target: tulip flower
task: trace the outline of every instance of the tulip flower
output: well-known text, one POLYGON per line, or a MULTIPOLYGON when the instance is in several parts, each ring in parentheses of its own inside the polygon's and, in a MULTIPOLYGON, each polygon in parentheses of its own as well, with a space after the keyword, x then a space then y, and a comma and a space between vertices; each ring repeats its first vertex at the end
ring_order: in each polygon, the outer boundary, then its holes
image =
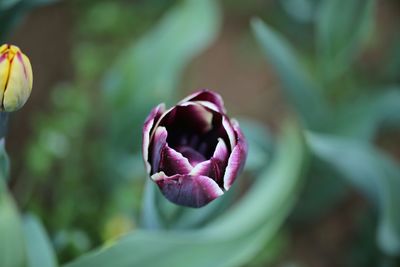
POLYGON ((19 48, 13 45, 3 44, 5 45, 0 46, 0 101, 1 99, 0 111, 4 111, 9 112, 17 110, 23 106, 29 97, 31 92, 33 81, 32 68, 29 60, 27 56, 23 54, 19 48))
POLYGON ((247 143, 237 121, 228 119, 221 96, 214 92, 207 90, 201 90, 180 101, 176 106, 166 110, 164 104, 160 104, 151 111, 144 124, 143 131, 143 156, 147 171, 150 177, 158 186, 162 193, 167 199, 176 204, 189 207, 201 207, 222 195, 229 189, 242 169, 247 155, 247 143))

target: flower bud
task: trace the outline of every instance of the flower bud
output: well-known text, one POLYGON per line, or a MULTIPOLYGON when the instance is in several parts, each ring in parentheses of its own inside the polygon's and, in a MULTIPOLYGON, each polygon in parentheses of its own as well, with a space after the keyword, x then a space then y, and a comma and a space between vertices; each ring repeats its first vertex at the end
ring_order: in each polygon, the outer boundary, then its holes
POLYGON ((0 110, 3 111, 9 112, 17 110, 23 106, 29 97, 31 92, 33 81, 32 68, 29 60, 27 56, 23 54, 19 48, 13 45, 3 44, 5 45, 0 46, 0 101, 1 99, 0 110))
POLYGON ((221 96, 209 90, 201 90, 189 96, 170 109, 165 110, 163 103, 153 109, 143 125, 143 156, 148 174, 157 185, 165 197, 175 204, 191 207, 202 207, 223 194, 229 189, 242 169, 247 155, 247 143, 237 121, 228 119, 221 96))

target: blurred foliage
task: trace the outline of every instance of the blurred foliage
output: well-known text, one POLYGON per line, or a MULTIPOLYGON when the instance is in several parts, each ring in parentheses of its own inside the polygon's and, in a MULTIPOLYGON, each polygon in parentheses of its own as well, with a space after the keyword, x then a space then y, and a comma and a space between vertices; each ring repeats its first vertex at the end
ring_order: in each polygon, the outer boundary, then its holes
MULTIPOLYGON (((364 54, 378 37, 375 23, 377 3, 373 0, 336 1, 322 0, 236 1, 191 0, 169 1, 119 1, 75 0, 62 3, 73 11, 74 23, 72 58, 73 79, 59 84, 50 91, 50 111, 32 114, 33 133, 24 153, 24 171, 12 187, 17 206, 7 186, 15 181, 8 179, 9 163, 4 147, 4 138, 0 143, 0 266, 57 266, 59 262, 71 267, 86 266, 263 266, 275 263, 283 254, 282 266, 302 266, 287 252, 293 241, 292 232, 298 224, 318 227, 317 221, 333 211, 356 189, 370 204, 371 209, 361 209, 354 213, 355 239, 339 262, 347 266, 395 266, 399 263, 400 245, 400 212, 399 208, 400 165, 375 143, 384 130, 400 129, 399 35, 387 51, 382 51, 375 68, 365 68, 364 54), (247 32, 252 32, 267 60, 279 77, 285 100, 292 106, 292 115, 281 123, 281 129, 274 134, 263 124, 251 118, 241 118, 240 123, 249 143, 249 153, 245 173, 225 195, 200 210, 178 207, 166 201, 155 186, 146 179, 140 152, 142 123, 152 107, 162 101, 172 105, 181 95, 179 90, 185 68, 217 38, 222 24, 222 8, 247 20, 253 17, 247 32)), ((33 8, 54 2, 49 0, 5 0, 0 2, 0 39, 4 41, 25 14, 33 8)), ((0 132, 4 132, 6 119, 0 116, 0 132)))
POLYGON ((29 11, 36 7, 40 7, 40 6, 48 4, 57 2, 59 0, 2 0, 0 3, 0 42, 6 44, 7 36, 11 31, 23 18, 29 11))
POLYGON ((13 199, 7 189, 4 183, 3 177, 0 181, 0 231, 1 235, 0 244, 0 266, 11 267, 24 266, 26 261, 25 252, 24 239, 22 227, 21 219, 13 199))
POLYGON ((26 215, 23 220, 24 228, 24 233, 26 242, 27 260, 29 267, 53 267, 57 266, 56 256, 54 252, 53 247, 49 239, 45 230, 39 220, 33 215, 26 215))
MULTIPOLYGON (((254 185, 238 204, 227 210, 219 217, 200 229, 189 231, 152 231, 140 230, 125 236, 116 244, 108 248, 100 250, 79 259, 68 266, 186 266, 189 261, 190 266, 239 266, 249 261, 258 251, 261 246, 275 236, 277 230, 294 203, 302 182, 302 172, 307 158, 303 139, 297 127, 291 124, 286 126, 284 134, 275 154, 273 163, 262 171, 254 185), (129 253, 132 249, 136 253, 129 253), (155 252, 159 257, 154 257, 155 252), (186 258, 190 254, 190 259, 186 258)), ((215 201, 224 201, 223 197, 215 201)))
POLYGON ((302 66, 293 48, 289 46, 288 41, 258 19, 254 19, 252 23, 253 30, 270 63, 275 67, 283 82, 283 88, 289 100, 303 120, 304 125, 311 131, 306 140, 315 156, 333 167, 317 172, 322 176, 328 177, 334 175, 336 179, 325 179, 324 185, 311 179, 322 179, 311 174, 310 181, 314 183, 314 189, 309 189, 305 199, 310 203, 302 202, 302 206, 313 206, 314 212, 321 212, 327 208, 327 204, 339 199, 342 186, 335 181, 340 177, 346 178, 350 183, 363 192, 379 210, 379 220, 377 238, 381 251, 392 256, 400 254, 400 211, 398 207, 400 201, 397 197, 400 186, 399 165, 374 147, 373 142, 378 129, 383 126, 394 128, 399 127, 400 99, 400 87, 384 85, 365 86, 365 79, 358 79, 359 68, 348 69, 362 50, 366 34, 370 32, 373 22, 374 1, 322 1, 320 9, 315 21, 317 49, 315 63, 319 71, 315 74, 305 66, 302 66), (321 186, 328 188, 334 192, 321 194, 321 186), (339 22, 336 15, 343 10, 343 5, 347 6, 339 22), (383 92, 374 92, 374 87, 383 88, 383 92), (350 83, 340 82, 344 79, 352 80, 350 83), (360 99, 360 93, 369 96, 360 99), (344 89, 349 90, 352 94, 344 93, 344 89), (312 84, 308 79, 313 75, 312 84), (325 110, 321 111, 321 102, 325 110))

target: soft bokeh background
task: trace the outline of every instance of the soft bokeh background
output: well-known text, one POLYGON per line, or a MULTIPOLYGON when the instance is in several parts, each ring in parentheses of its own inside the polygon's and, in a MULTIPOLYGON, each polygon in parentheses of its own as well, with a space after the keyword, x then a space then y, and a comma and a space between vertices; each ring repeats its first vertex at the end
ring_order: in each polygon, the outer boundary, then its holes
MULTIPOLYGON (((23 10, 12 26, 4 26, 0 41, 18 45, 31 59, 34 73, 34 86, 31 97, 23 109, 11 115, 6 147, 11 161, 11 168, 8 186, 21 212, 33 214, 35 220, 42 222, 60 264, 68 262, 101 245, 109 245, 120 235, 155 226, 142 218, 145 177, 140 155, 141 125, 152 106, 160 102, 172 103, 194 90, 207 88, 220 92, 230 115, 242 118, 245 131, 250 137, 249 167, 238 186, 237 195, 229 207, 251 192, 247 190, 262 168, 267 168, 277 139, 282 135, 285 119, 298 120, 311 153, 304 168, 298 171, 304 178, 295 203, 278 236, 266 245, 262 243, 244 260, 224 265, 212 264, 206 266, 399 266, 400 238, 400 173, 398 165, 400 158, 400 30, 400 2, 395 0, 355 1, 292 0, 206 1, 196 5, 194 1, 125 0, 121 1, 70 0, 66 1, 38 1, 41 5, 20 8, 25 1, 6 1, 1 16, 3 21, 23 10), (382 192, 375 194, 372 189, 383 187, 382 192), (265 152, 258 148, 260 144, 266 147, 265 152)), ((197 229, 213 220, 212 216, 192 223, 175 224, 177 211, 158 203, 165 211, 161 229, 197 229)), ((284 168, 291 168, 290 161, 282 162, 284 168)), ((219 208, 216 213, 223 213, 225 208, 219 208)), ((187 266, 192 266, 188 255, 187 266)))

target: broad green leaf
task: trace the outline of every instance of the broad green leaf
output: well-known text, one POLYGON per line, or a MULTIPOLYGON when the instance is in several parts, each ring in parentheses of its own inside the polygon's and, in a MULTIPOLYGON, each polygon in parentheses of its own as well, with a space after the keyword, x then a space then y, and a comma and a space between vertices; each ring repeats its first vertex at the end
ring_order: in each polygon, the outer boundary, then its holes
POLYGON ((274 140, 269 130, 262 124, 251 119, 247 118, 240 118, 239 120, 241 128, 247 140, 249 148, 245 167, 247 171, 256 171, 260 170, 269 163, 273 147, 274 140))
POLYGON ((251 26, 259 44, 267 58, 268 62, 274 67, 278 74, 282 83, 282 88, 288 99, 294 106, 294 108, 298 111, 306 126, 313 129, 319 129, 323 127, 321 124, 327 119, 327 104, 321 94, 321 90, 317 84, 313 81, 309 73, 305 72, 305 67, 298 60, 293 49, 286 39, 258 18, 252 20, 251 26))
POLYGON ((331 165, 351 183, 367 195, 377 205, 380 214, 377 238, 380 248, 386 253, 393 255, 400 255, 400 211, 399 207, 400 199, 400 195, 398 191, 400 187, 400 166, 397 164, 386 155, 367 143, 358 141, 358 139, 342 138, 312 133, 307 135, 307 140, 313 152, 319 157, 331 165))
POLYGON ((276 260, 288 246, 290 241, 286 231, 281 231, 273 238, 264 244, 263 248, 244 266, 249 267, 258 267, 273 266, 274 263, 276 263, 276 260))
POLYGON ((147 229, 161 229, 163 226, 162 218, 161 220, 159 212, 157 205, 156 206, 157 190, 156 186, 151 180, 147 180, 145 184, 144 195, 142 203, 143 204, 141 220, 141 227, 147 229))
POLYGON ((213 41, 219 29, 220 17, 219 9, 216 1, 210 0, 199 1, 195 0, 186 0, 181 2, 163 16, 157 25, 130 47, 121 50, 121 55, 109 72, 104 82, 104 96, 112 108, 113 119, 109 121, 111 131, 113 138, 117 139, 124 149, 131 151, 133 144, 137 149, 140 145, 142 124, 150 109, 162 102, 169 102, 175 98, 182 72, 187 64, 213 41))
POLYGON ((363 41, 365 41, 367 35, 373 22, 374 8, 374 0, 355 0, 351 1, 345 0, 325 0, 322 3, 316 24, 317 32, 317 47, 319 55, 321 69, 326 80, 329 81, 340 76, 343 72, 347 70, 353 60, 361 50, 363 41))
POLYGON ((298 128, 292 125, 286 125, 284 129, 282 140, 280 140, 279 145, 270 165, 260 175, 251 189, 246 195, 246 197, 236 204, 233 209, 226 212, 219 219, 209 226, 209 230, 215 231, 215 235, 218 231, 229 233, 246 231, 252 225, 257 228, 257 223, 263 222, 267 222, 270 216, 272 217, 276 215, 279 208, 288 205, 293 205, 299 189, 302 184, 302 175, 305 167, 308 162, 307 152, 303 143, 303 138, 298 128), (244 227, 234 228, 241 224, 246 225, 248 228, 244 227), (238 225, 229 222, 238 222, 238 225))
POLYGON ((280 0, 279 2, 287 13, 294 19, 301 23, 307 23, 312 21, 316 18, 315 17, 317 2, 312 0, 280 0))
POLYGON ((378 131, 383 126, 396 127, 400 126, 400 87, 396 86, 384 88, 383 92, 378 94, 367 94, 363 97, 339 109, 337 114, 338 124, 334 126, 333 131, 338 134, 351 137, 354 137, 366 140, 372 140, 378 131))
POLYGON ((331 169, 333 168, 315 157, 312 157, 307 173, 307 181, 303 189, 298 202, 292 214, 291 218, 295 222, 311 223, 330 213, 334 207, 341 203, 348 192, 349 189, 347 183, 342 179, 338 179, 337 173, 331 169))
POLYGON ((286 128, 270 167, 264 171, 241 200, 217 219, 210 223, 206 227, 190 231, 152 231, 140 230, 127 235, 109 247, 105 247, 83 256, 66 266, 71 267, 96 266, 100 267, 104 266, 125 267, 131 266, 152 267, 186 266, 197 267, 209 266, 218 267, 226 267, 241 266, 256 254, 267 242, 273 238, 296 200, 301 184, 302 171, 306 162, 306 153, 302 137, 299 130, 292 125, 286 128))
POLYGON ((2 0, 0 3, 0 10, 3 10, 9 8, 14 5, 21 1, 22 0, 2 0))
POLYGON ((28 267, 53 267, 57 266, 56 257, 50 241, 44 228, 40 222, 34 215, 28 215, 23 217, 23 224, 26 243, 27 257, 28 267))
POLYGON ((2 179, 0 179, 0 249, 0 266, 5 267, 25 267, 26 260, 25 251, 24 239, 20 216, 18 212, 17 208, 2 179))

